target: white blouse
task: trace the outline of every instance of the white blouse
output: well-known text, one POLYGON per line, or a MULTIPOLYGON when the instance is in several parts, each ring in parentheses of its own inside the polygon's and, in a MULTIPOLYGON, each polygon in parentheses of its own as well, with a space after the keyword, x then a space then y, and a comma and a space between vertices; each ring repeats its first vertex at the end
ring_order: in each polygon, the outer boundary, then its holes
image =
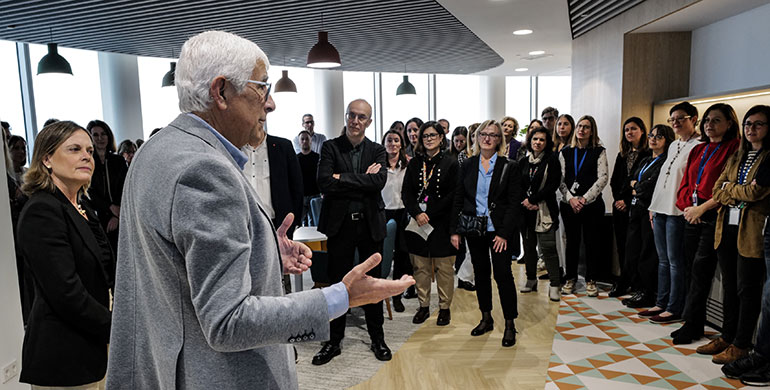
POLYGON ((396 210, 405 208, 404 204, 401 198, 401 194, 402 186, 405 175, 406 169, 399 169, 387 168, 387 181, 381 193, 385 206, 385 210, 396 210))
POLYGON ((700 143, 696 133, 691 138, 686 141, 678 140, 674 141, 669 147, 666 160, 663 163, 656 184, 650 206, 648 211, 673 216, 679 216, 684 213, 676 207, 677 193, 682 180, 684 176, 689 154, 694 147, 700 143))

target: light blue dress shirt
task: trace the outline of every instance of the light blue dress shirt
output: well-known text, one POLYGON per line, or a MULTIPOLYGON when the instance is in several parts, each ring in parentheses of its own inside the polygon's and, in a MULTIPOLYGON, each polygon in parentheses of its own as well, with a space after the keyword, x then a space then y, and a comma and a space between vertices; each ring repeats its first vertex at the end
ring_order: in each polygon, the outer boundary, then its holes
MULTIPOLYGON (((343 315, 347 312, 349 305, 349 298, 347 290, 343 282, 339 282, 329 287, 323 288, 322 291, 326 300, 330 321, 343 315)), ((249 158, 225 138, 216 130, 201 118, 192 113, 187 113, 187 115, 199 121, 216 136, 225 147, 242 170, 249 158)))
POLYGON ((476 216, 487 216, 487 231, 495 231, 490 215, 488 204, 489 191, 490 189, 494 169, 497 158, 497 153, 495 153, 489 161, 489 167, 488 171, 484 171, 484 168, 482 164, 481 157, 479 158, 478 171, 479 169, 476 190, 476 216))

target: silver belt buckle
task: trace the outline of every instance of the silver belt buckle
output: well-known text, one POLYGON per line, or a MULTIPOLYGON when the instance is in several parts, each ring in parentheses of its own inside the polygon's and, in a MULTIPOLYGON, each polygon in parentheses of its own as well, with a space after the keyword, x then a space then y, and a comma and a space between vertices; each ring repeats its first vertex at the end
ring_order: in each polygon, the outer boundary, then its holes
POLYGON ((359 221, 359 220, 363 219, 363 213, 357 212, 358 213, 354 213, 350 214, 351 218, 351 220, 355 221, 359 221))

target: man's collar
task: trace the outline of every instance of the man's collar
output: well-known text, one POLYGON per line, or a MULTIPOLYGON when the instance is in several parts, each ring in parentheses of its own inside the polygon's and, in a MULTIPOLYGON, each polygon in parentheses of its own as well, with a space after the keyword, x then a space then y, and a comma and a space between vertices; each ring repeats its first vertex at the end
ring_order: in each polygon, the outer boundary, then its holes
POLYGON ((188 116, 198 121, 206 128, 213 133, 216 137, 223 145, 241 169, 243 169, 245 165, 248 160, 248 157, 223 136, 207 122, 195 114, 190 112, 191 113, 187 113, 188 116))

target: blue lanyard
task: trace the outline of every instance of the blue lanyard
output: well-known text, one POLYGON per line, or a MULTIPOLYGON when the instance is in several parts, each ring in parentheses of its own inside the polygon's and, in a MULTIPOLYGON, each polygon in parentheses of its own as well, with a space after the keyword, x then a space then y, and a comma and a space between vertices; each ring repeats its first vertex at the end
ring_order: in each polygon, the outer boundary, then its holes
POLYGON ((719 143, 712 153, 708 157, 704 163, 704 159, 708 151, 710 145, 706 146, 702 155, 699 165, 697 175, 695 186, 696 190, 700 182, 705 166, 708 162, 719 149, 721 147, 721 143, 719 143))
POLYGON ((644 166, 643 166, 638 175, 637 183, 638 182, 642 181, 641 180, 642 175, 662 156, 662 154, 660 155, 654 159, 649 163, 644 166))
POLYGON ((574 158, 575 180, 577 180, 577 178, 578 174, 582 167, 586 157, 588 151, 586 150, 581 160, 579 165, 578 166, 577 160, 578 148, 576 148, 575 147, 573 156, 574 158))

